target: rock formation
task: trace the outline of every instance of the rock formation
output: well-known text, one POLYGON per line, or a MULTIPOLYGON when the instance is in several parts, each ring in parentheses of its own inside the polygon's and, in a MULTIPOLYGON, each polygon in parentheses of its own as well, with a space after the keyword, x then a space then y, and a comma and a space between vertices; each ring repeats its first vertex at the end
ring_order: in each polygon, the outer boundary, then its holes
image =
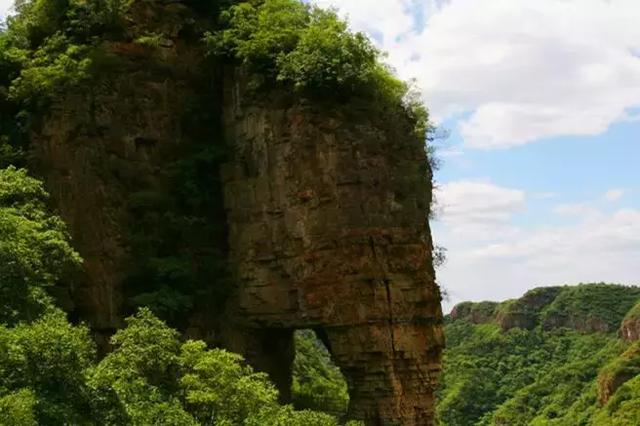
MULTIPOLYGON (((277 344, 261 349, 253 348, 256 365, 275 365, 279 371, 291 363, 290 353, 281 349, 290 347, 293 329, 314 328, 323 339, 349 381, 352 399, 351 414, 372 424, 424 425, 432 422, 435 386, 443 342, 439 292, 434 280, 431 240, 426 216, 430 202, 430 178, 423 141, 412 135, 410 122, 385 123, 383 117, 351 105, 324 110, 296 100, 278 99, 277 93, 258 103, 245 95, 238 79, 227 85, 226 134, 235 147, 235 158, 223 170, 231 252, 230 259, 238 280, 237 319, 254 332, 278 333, 277 344)), ((240 352, 252 353, 238 346, 240 352)))
POLYGON ((458 304, 453 308, 448 317, 453 321, 460 320, 464 320, 476 324, 480 324, 493 321, 495 318, 495 311, 499 304, 496 302, 485 301, 476 303, 472 302, 463 302, 458 304))
MULTIPOLYGON (((223 110, 221 121, 209 123, 221 127, 233 154, 221 170, 228 241, 211 241, 211 245, 229 244, 228 262, 235 288, 222 312, 210 312, 214 301, 201 300, 185 321, 184 331, 243 354, 257 368, 269 373, 287 400, 294 352, 293 330, 303 328, 315 329, 350 382, 351 417, 365 419, 368 425, 429 425, 434 423, 434 388, 440 367, 443 340, 439 290, 435 282, 428 216, 431 199, 431 175, 423 141, 415 136, 410 122, 400 114, 384 115, 354 101, 346 105, 313 105, 279 91, 250 97, 238 72, 226 72, 227 78, 216 83, 225 91, 211 111, 223 110)), ((69 94, 54 105, 39 130, 32 137, 32 167, 43 176, 62 217, 68 222, 76 245, 85 260, 85 274, 69 292, 67 308, 90 324, 103 344, 132 308, 125 303, 128 290, 124 277, 132 251, 126 232, 135 222, 128 202, 132 193, 148 187, 160 192, 167 187, 166 168, 194 140, 181 121, 190 99, 197 95, 203 76, 198 69, 203 54, 183 40, 185 22, 192 22, 188 9, 179 3, 135 3, 130 39, 152 32, 164 34, 164 41, 152 49, 135 43, 108 43, 103 49, 118 59, 118 68, 88 93, 69 94)))
POLYGON ((638 303, 630 310, 623 320, 620 327, 619 332, 619 337, 629 342, 634 342, 640 340, 640 303, 638 303))
POLYGON ((32 137, 31 168, 43 177, 57 208, 69 227, 76 247, 83 256, 85 276, 76 281, 67 307, 91 325, 100 343, 123 324, 125 290, 122 286, 130 253, 130 244, 127 238, 128 229, 134 221, 129 207, 129 198, 134 192, 149 188, 162 189, 166 184, 166 168, 184 146, 191 143, 182 126, 182 120, 189 98, 196 95, 197 83, 202 77, 191 67, 199 62, 199 52, 180 40, 178 35, 184 28, 177 23, 189 21, 190 11, 179 3, 156 3, 134 2, 129 38, 134 39, 152 30, 166 35, 165 44, 157 49, 151 49, 136 43, 106 42, 102 49, 112 68, 99 77, 90 91, 67 94, 51 107, 41 127, 32 137))
POLYGON ((640 372, 640 344, 637 343, 632 345, 618 357, 613 359, 599 372, 597 380, 597 391, 598 401, 601 406, 605 405, 621 386, 638 375, 640 372))
POLYGON ((538 324, 540 314, 543 308, 552 303, 561 291, 561 287, 548 287, 544 288, 537 288, 529 291, 520 299, 505 302, 495 310, 497 313, 496 318, 498 323, 504 331, 517 327, 527 329, 532 329, 538 324))

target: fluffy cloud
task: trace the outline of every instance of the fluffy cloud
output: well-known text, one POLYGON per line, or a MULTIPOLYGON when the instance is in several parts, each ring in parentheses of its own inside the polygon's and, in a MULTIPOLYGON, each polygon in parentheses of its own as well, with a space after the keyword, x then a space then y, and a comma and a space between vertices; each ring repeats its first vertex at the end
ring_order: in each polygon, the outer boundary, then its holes
POLYGON ((398 70, 401 77, 416 77, 435 118, 443 119, 461 114, 469 115, 460 124, 460 131, 469 145, 478 148, 497 148, 525 144, 542 138, 566 135, 591 135, 604 132, 613 122, 632 119, 630 109, 640 105, 640 6, 636 0, 537 0, 450 0, 446 1, 414 0, 382 0, 374 3, 357 0, 318 0, 318 4, 335 6, 350 18, 354 28, 368 32, 379 40, 381 47, 390 53, 389 60, 398 70), (422 15, 427 17, 426 25, 420 25, 422 15))
POLYGON ((448 261, 439 272, 440 283, 449 290, 451 300, 445 305, 447 309, 460 300, 501 299, 518 296, 528 289, 535 286, 600 281, 640 284, 636 260, 640 258, 640 209, 621 209, 607 214, 591 204, 566 204, 555 207, 555 213, 572 216, 575 220, 570 224, 521 228, 513 224, 529 198, 521 191, 484 183, 464 181, 448 184, 439 189, 441 199, 445 200, 441 219, 434 226, 436 242, 448 248, 448 261), (483 233, 469 232, 482 227, 483 233))

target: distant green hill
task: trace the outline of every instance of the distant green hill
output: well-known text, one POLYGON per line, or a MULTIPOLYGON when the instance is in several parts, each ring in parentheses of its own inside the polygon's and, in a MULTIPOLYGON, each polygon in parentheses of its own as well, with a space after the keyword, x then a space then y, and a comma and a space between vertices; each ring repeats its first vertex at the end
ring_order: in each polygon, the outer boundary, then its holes
POLYGON ((484 425, 562 425, 637 426, 640 422, 640 288, 605 284, 585 284, 577 286, 537 288, 526 293, 522 298, 503 302, 460 303, 446 318, 447 345, 438 412, 441 424, 451 426, 484 425))

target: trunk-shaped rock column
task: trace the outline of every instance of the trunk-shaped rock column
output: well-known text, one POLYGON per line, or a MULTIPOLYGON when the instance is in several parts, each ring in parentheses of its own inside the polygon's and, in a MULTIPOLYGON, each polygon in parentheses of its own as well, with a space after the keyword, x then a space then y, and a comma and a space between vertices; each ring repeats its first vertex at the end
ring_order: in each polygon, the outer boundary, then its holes
MULTIPOLYGON (((380 113, 365 105, 352 104, 329 109, 285 99, 276 92, 259 100, 246 98, 239 83, 226 84, 225 130, 235 155, 222 169, 229 234, 230 264, 239 286, 230 308, 241 336, 247 330, 312 328, 323 331, 335 360, 348 378, 351 397, 350 415, 365 420, 367 425, 429 425, 434 423, 434 392, 443 348, 441 297, 434 278, 431 238, 428 221, 432 184, 424 141, 414 133, 410 120, 400 111, 380 113)), ((276 378, 290 372, 290 365, 283 363, 283 372, 275 373, 276 378)), ((244 351, 250 361, 256 356, 244 351)), ((276 355, 262 354, 266 360, 276 355)))

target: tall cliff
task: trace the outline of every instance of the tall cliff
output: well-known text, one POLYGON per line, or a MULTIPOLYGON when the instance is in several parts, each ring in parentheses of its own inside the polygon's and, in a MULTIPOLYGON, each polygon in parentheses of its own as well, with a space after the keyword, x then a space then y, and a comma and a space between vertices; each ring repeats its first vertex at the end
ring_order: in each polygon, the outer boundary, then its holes
POLYGON ((432 246, 426 214, 430 203, 430 179, 423 141, 412 135, 411 123, 399 117, 390 124, 387 118, 356 104, 323 108, 273 93, 257 101, 245 95, 241 79, 231 78, 226 85, 225 128, 235 150, 234 160, 223 166, 223 176, 229 228, 230 260, 240 288, 234 300, 238 324, 260 334, 278 331, 279 345, 254 346, 260 339, 252 339, 232 348, 251 354, 262 368, 290 369, 292 358, 289 350, 294 328, 314 328, 324 340, 350 383, 352 416, 386 424, 396 420, 405 425, 427 424, 433 416, 433 391, 439 369, 439 354, 444 342, 440 325, 440 295, 434 280, 431 254, 432 246))
POLYGON ((434 395, 443 344, 439 290, 435 282, 428 216, 431 200, 431 173, 423 139, 416 135, 410 120, 398 111, 376 109, 354 98, 343 103, 312 102, 281 87, 260 91, 247 88, 246 75, 234 66, 206 63, 202 49, 189 35, 197 23, 195 14, 184 4, 173 2, 134 2, 129 14, 128 41, 106 42, 101 48, 112 65, 88 91, 73 91, 56 101, 31 139, 31 166, 43 176, 62 217, 68 222, 78 249, 85 260, 83 277, 78 277, 66 300, 68 309, 89 322, 100 341, 122 325, 122 319, 133 307, 131 301, 164 288, 164 280, 175 281, 168 298, 177 304, 186 292, 192 295, 169 318, 187 334, 241 353, 257 368, 269 373, 286 401, 290 392, 294 330, 311 327, 323 341, 348 380, 351 398, 350 415, 371 425, 428 425, 434 423, 434 395), (196 149, 224 147, 227 154, 205 164, 203 172, 212 208, 198 210, 197 225, 189 236, 155 236, 171 226, 172 212, 186 208, 175 187, 175 164, 196 149), (172 269, 156 281, 136 272, 142 264, 152 266, 178 252, 189 267, 189 283, 172 269), (149 33, 163 35, 151 46, 138 40, 149 33), (152 214, 140 213, 140 198, 155 206, 152 214), (214 253, 226 266, 211 269, 212 257, 201 253, 214 253), (184 121, 197 110, 198 122, 184 121), (136 234, 147 238, 141 250, 136 234), (166 245, 165 239, 180 243, 166 245))

